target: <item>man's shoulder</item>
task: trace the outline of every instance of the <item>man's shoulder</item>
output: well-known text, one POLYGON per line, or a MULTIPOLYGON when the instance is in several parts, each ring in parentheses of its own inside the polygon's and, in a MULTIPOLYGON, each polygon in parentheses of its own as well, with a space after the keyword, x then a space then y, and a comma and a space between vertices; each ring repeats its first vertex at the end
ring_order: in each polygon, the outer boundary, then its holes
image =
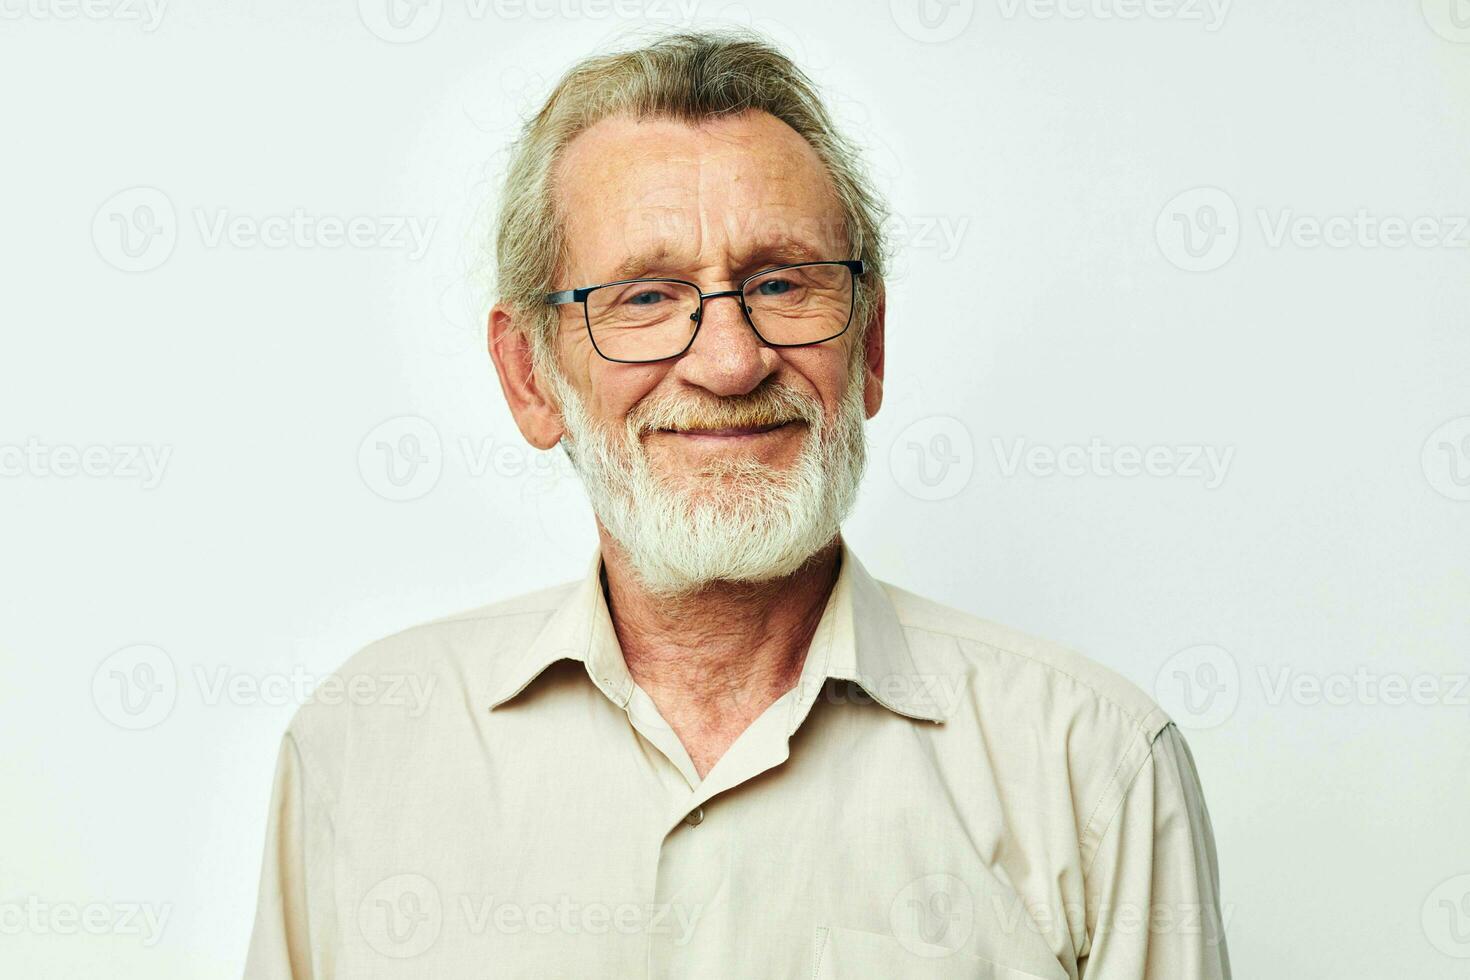
POLYGON ((335 673, 344 677, 373 675, 384 671, 449 667, 474 676, 492 667, 501 658, 531 642, 554 611, 575 588, 575 583, 564 583, 421 622, 366 644, 344 662, 335 673))
POLYGON ((323 748, 340 743, 351 727, 387 725, 398 726, 422 718, 433 704, 462 702, 466 696, 476 700, 491 687, 498 667, 530 646, 552 615, 569 597, 578 583, 568 582, 485 604, 416 624, 366 644, 319 684, 291 722, 288 733, 299 745, 307 741, 323 748))
POLYGON ((1148 743, 1171 721, 1152 697, 1114 670, 1070 648, 944 604, 887 583, 881 583, 892 603, 919 670, 961 670, 968 676, 969 695, 993 711, 999 708, 1023 717, 1042 711, 1112 728, 1121 736, 1136 736, 1148 743))
POLYGON ((567 582, 446 615, 411 626, 368 644, 345 663, 342 670, 377 666, 399 660, 414 660, 426 657, 461 656, 472 652, 478 655, 490 655, 534 637, 540 627, 570 595, 579 583, 567 582))

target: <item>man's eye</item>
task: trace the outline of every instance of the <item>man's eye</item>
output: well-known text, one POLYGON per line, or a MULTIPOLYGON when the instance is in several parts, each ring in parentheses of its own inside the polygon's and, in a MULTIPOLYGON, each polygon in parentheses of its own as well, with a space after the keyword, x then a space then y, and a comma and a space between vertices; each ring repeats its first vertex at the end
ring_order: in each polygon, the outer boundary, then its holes
POLYGON ((793 284, 784 280, 773 279, 762 282, 757 285, 757 291, 760 295, 769 296, 778 296, 783 294, 793 288, 793 284))
POLYGON ((640 306, 652 305, 664 298, 663 293, 653 290, 646 290, 634 294, 628 298, 627 302, 631 305, 640 306))

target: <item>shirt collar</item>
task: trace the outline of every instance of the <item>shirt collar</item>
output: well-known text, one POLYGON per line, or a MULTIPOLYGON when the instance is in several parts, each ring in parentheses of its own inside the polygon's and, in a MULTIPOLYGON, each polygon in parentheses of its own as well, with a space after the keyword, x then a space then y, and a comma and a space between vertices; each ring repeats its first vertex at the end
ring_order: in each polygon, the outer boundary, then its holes
MULTIPOLYGON (((895 713, 919 720, 944 722, 949 700, 934 697, 938 673, 917 665, 892 602, 883 585, 871 577, 844 541, 839 573, 816 630, 799 685, 834 679, 856 683, 872 699, 895 713)), ((491 667, 490 707, 494 709, 516 697, 552 664, 562 660, 582 661, 591 681, 615 704, 626 709, 634 687, 613 628, 601 582, 602 555, 596 552, 585 575, 568 589, 528 649, 491 667)))

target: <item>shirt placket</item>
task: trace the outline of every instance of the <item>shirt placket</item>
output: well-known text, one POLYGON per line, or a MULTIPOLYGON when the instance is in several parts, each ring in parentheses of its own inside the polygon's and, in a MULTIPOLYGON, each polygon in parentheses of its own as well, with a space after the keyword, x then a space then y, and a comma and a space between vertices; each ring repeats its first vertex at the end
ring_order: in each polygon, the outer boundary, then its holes
MULTIPOLYGON (((732 906, 727 870, 747 845, 741 838, 741 825, 732 812, 760 803, 746 794, 735 798, 743 784, 784 763, 789 757, 790 738, 810 711, 826 675, 834 636, 832 617, 824 617, 815 633, 797 685, 768 707, 735 741, 702 781, 691 781, 689 792, 672 804, 658 858, 654 903, 660 925, 649 929, 649 977, 719 976, 729 971, 729 951, 740 947, 741 909, 732 906)), ((678 753, 688 757, 680 743, 678 753)))

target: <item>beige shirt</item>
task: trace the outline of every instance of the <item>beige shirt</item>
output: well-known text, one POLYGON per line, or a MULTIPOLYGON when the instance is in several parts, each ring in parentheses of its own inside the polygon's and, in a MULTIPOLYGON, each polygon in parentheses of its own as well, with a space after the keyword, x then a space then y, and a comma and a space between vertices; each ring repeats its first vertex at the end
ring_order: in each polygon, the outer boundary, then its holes
POLYGON ((1169 980, 1228 977, 1212 832, 1191 756, 1175 726, 1140 690, 1084 658, 873 580, 844 545, 841 568, 795 687, 757 718, 704 778, 623 663, 594 560, 584 580, 430 623, 378 642, 357 655, 294 719, 281 748, 247 978, 348 978, 937 978, 1169 980))

